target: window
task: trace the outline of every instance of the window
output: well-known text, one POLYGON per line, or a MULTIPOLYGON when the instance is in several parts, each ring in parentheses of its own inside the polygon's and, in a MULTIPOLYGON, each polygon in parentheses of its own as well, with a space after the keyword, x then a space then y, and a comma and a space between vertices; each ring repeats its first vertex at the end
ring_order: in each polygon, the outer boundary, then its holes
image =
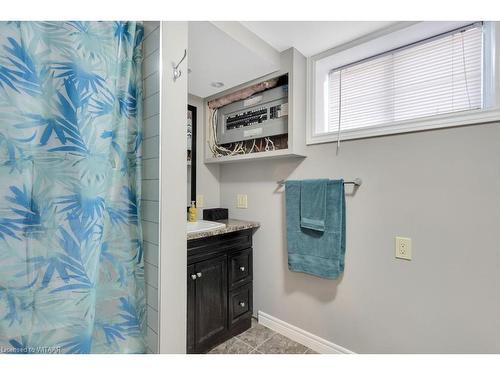
MULTIPOLYGON (((406 131, 402 125, 449 115, 469 113, 483 109, 485 87, 484 35, 482 23, 474 23, 432 36, 395 48, 334 67, 327 70, 323 68, 321 84, 316 91, 321 93, 316 98, 316 112, 320 113, 313 122, 312 131, 313 142, 310 138, 307 143, 314 143, 314 137, 323 137, 323 141, 332 141, 337 140, 339 132, 342 139, 406 131)), ((415 126, 410 126, 411 130, 415 130, 415 126)))

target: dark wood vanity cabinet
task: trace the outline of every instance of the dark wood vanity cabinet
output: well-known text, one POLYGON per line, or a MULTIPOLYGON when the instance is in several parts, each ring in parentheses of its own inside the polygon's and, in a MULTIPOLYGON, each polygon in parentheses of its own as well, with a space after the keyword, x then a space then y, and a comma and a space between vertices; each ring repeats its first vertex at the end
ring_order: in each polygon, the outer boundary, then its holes
POLYGON ((187 307, 187 353, 205 353, 217 345, 251 327, 252 306, 252 229, 249 229, 220 235, 190 240, 188 242, 187 292, 188 296, 187 307))

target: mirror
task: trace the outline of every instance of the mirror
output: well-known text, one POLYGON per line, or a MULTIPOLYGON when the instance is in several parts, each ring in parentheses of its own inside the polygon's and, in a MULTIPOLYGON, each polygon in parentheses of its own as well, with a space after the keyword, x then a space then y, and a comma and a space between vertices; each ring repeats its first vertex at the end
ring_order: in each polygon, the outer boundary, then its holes
POLYGON ((197 119, 197 107, 188 104, 187 113, 187 206, 189 207, 192 201, 196 201, 196 159, 197 119))

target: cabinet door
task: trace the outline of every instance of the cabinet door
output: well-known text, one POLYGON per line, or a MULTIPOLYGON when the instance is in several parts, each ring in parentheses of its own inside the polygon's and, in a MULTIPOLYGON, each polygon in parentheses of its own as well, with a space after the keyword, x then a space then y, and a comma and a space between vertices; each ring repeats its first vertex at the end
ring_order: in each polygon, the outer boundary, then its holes
POLYGON ((212 344, 216 342, 220 336, 225 334, 227 330, 227 315, 228 311, 227 300, 227 260, 226 255, 200 262, 195 264, 196 280, 195 317, 195 329, 196 351, 199 352, 209 348, 212 344))
POLYGON ((195 268, 194 264, 187 267, 187 349, 186 347, 187 353, 195 353, 195 303, 196 305, 195 295, 196 279, 195 268))

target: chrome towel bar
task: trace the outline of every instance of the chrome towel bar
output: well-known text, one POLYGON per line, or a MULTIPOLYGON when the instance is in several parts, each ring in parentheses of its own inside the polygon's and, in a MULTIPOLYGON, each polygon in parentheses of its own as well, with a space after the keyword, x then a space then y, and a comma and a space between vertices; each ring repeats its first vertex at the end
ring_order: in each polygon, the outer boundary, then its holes
MULTIPOLYGON (((353 185, 356 187, 357 187, 361 186, 362 182, 363 181, 359 178, 356 178, 352 181, 344 181, 344 185, 347 184, 353 185)), ((279 186, 284 186, 286 180, 281 180, 277 181, 277 183, 279 186)))

